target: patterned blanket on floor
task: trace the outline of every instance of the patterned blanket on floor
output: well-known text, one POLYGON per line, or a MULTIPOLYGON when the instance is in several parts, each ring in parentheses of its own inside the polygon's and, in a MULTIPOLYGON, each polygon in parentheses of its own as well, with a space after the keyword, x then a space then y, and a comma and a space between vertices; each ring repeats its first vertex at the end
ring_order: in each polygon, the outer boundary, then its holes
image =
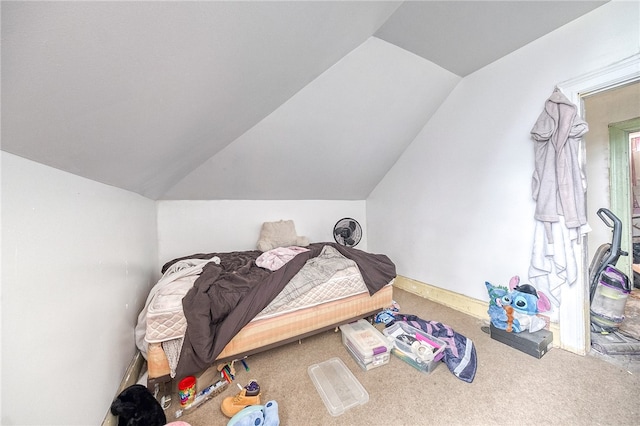
POLYGON ((394 320, 386 324, 388 328, 396 322, 404 322, 431 335, 447 342, 447 346, 444 352, 443 360, 451 372, 460 379, 471 384, 475 376, 477 368, 477 359, 475 347, 472 340, 456 332, 450 327, 444 324, 438 322, 421 319, 415 315, 395 313, 394 320))

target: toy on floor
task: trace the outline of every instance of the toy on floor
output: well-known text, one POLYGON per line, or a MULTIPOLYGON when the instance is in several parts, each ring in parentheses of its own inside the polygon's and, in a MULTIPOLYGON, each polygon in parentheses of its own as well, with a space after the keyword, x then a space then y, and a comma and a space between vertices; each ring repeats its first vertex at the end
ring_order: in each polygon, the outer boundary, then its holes
POLYGON ((389 322, 393 321, 394 317, 394 313, 390 310, 386 309, 376 314, 374 321, 376 323, 388 324, 389 322))
POLYGON ((536 290, 531 284, 526 284, 520 285, 520 280, 518 276, 511 277, 508 289, 502 286, 494 286, 488 282, 485 283, 490 299, 488 312, 492 323, 496 328, 510 332, 518 333, 525 330, 532 332, 538 331, 544 328, 547 323, 535 314, 547 311, 552 308, 548 297, 543 293, 536 290))
POLYGON ((219 364, 217 367, 217 370, 220 371, 221 375, 226 379, 228 383, 231 383, 235 378, 236 373, 234 365, 235 361, 235 360, 230 363, 219 364))
POLYGON ((272 400, 267 402, 265 405, 255 405, 244 408, 230 419, 226 426, 279 426, 278 403, 272 400))
POLYGON ((398 303, 394 300, 389 308, 384 309, 375 316, 374 322, 377 323, 387 324, 394 320, 394 313, 399 312, 400 308, 398 303))
POLYGON ((131 426, 135 425, 158 426, 162 426, 166 424, 166 416, 160 404, 149 390, 144 386, 139 384, 135 384, 123 390, 111 404, 110 410, 113 415, 118 416, 118 426, 131 426))
POLYGON ((247 406, 256 405, 260 405, 260 385, 254 380, 252 380, 244 387, 239 386, 241 390, 237 395, 228 397, 223 400, 221 404, 221 410, 225 416, 231 418, 247 406))
POLYGON ((196 393, 194 401, 175 412, 175 418, 181 417, 184 413, 188 413, 196 409, 201 406, 208 401, 222 392, 228 387, 229 383, 225 380, 219 380, 219 381, 196 393))

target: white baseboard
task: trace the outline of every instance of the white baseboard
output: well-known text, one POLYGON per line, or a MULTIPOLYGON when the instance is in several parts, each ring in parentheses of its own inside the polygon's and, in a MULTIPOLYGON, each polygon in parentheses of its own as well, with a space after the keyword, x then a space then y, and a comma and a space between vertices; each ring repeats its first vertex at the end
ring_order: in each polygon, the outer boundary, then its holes
MULTIPOLYGON (((483 301, 418 281, 399 275, 395 278, 394 287, 407 291, 437 303, 464 313, 489 323, 488 308, 488 302, 483 301)), ((560 332, 558 323, 549 323, 549 329, 553 334, 553 347, 560 347, 560 332)))
MULTIPOLYGON (((125 389, 130 386, 136 384, 141 374, 146 368, 146 361, 139 350, 136 349, 135 354, 123 377, 118 389, 115 394, 114 399, 125 389)), ((118 423, 118 419, 108 410, 102 423, 102 426, 116 426, 118 423)))

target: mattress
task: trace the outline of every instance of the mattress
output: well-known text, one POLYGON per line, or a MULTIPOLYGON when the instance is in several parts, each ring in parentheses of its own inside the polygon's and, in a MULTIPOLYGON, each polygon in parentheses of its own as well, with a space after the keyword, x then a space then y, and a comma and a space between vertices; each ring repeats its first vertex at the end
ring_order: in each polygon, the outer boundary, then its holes
POLYGON ((187 326, 187 322, 183 310, 181 301, 184 296, 192 286, 198 276, 190 276, 180 278, 166 285, 162 290, 158 292, 147 310, 147 328, 145 339, 148 343, 158 343, 169 340, 183 337, 187 326))
MULTIPOLYGON (((146 332, 145 339, 147 343, 159 343, 183 337, 187 326, 187 321, 183 312, 182 299, 192 286, 198 275, 181 277, 164 285, 155 295, 148 307, 146 332)), ((283 303, 278 303, 278 299, 274 300, 253 319, 267 318, 313 306, 330 301, 338 300, 355 294, 366 293, 368 290, 355 262, 345 259, 345 264, 351 266, 338 270, 325 281, 315 286, 294 299, 283 303)))
POLYGON ((163 275, 150 292, 144 308, 139 315, 135 331, 136 345, 146 354, 146 343, 157 343, 183 337, 186 329, 187 324, 182 305, 182 299, 194 283, 206 264, 212 262, 216 264, 220 264, 220 258, 215 256, 207 259, 183 259, 176 262, 163 273, 163 275))
POLYGON ((305 308, 294 310, 280 315, 255 319, 245 326, 225 347, 218 357, 219 360, 231 359, 240 355, 249 355, 323 330, 328 329, 357 318, 361 318, 391 305, 393 301, 393 281, 371 296, 366 291, 361 293, 305 308))
POLYGON ((330 279, 323 283, 314 287, 299 297, 283 305, 278 305, 274 303, 269 304, 265 309, 255 317, 253 321, 264 319, 294 311, 319 305, 319 304, 342 299, 354 295, 369 292, 356 265, 353 265, 345 269, 338 271, 332 275, 330 279))

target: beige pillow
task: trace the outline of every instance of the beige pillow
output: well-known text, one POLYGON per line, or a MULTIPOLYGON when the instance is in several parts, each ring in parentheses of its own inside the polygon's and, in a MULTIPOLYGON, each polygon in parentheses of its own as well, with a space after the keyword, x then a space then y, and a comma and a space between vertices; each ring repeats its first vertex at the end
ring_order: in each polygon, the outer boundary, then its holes
POLYGON ((264 252, 278 247, 301 246, 308 246, 309 242, 308 238, 301 236, 297 236, 294 223, 292 220, 282 220, 275 222, 264 222, 262 226, 257 246, 258 250, 264 252))

